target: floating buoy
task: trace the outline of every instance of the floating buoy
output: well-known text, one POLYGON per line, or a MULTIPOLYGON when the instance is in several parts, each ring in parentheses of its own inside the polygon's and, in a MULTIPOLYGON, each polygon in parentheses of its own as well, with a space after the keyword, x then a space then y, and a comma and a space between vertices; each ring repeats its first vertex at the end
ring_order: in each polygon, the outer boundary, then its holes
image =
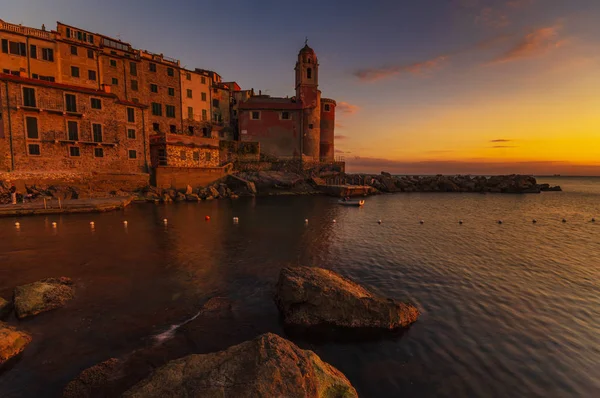
POLYGON ((96 224, 92 221, 91 220, 90 224, 92 227, 96 224))
POLYGON ((308 219, 306 219, 304 220, 305 224, 308 224, 308 219))
POLYGON ((55 228, 57 227, 57 223, 56 222, 52 222, 52 227, 55 228))
POLYGON ((336 223, 336 220, 334 218, 333 223, 336 223))
POLYGON ((238 217, 233 217, 233 222, 237 224, 239 221, 238 217))
POLYGON ((15 225, 16 228, 19 228, 20 227, 20 223, 18 222, 16 222, 15 225))
POLYGON ((124 226, 127 226, 128 225, 128 221, 123 221, 124 226))
POLYGON ((382 220, 378 220, 378 224, 382 224, 382 220))
POLYGON ((167 224, 168 220, 165 218, 164 220, 163 218, 163 223, 166 224, 167 224))
POLYGON ((420 220, 419 222, 420 224, 424 224, 424 220, 420 220))
POLYGON ((462 225, 463 224, 463 220, 459 220, 459 224, 462 225))
POLYGON ((536 224, 534 223, 537 223, 537 220, 535 219, 533 219, 532 222, 532 223, 536 224))
POLYGON ((210 216, 206 215, 208 216, 205 216, 205 220, 208 221, 210 220, 210 216))
POLYGON ((592 217, 591 222, 595 222, 596 221, 594 217, 593 219, 592 217))
POLYGON ((566 219, 563 218, 562 221, 564 223, 568 222, 566 220, 566 219))
POLYGON ((502 220, 498 220, 498 224, 502 224, 504 222, 502 220))

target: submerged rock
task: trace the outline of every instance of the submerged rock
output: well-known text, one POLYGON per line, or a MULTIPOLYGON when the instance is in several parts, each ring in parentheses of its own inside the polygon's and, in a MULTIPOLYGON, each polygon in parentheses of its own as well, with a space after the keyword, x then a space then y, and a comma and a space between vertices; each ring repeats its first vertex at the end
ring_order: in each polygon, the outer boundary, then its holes
POLYGON ((381 297, 370 292, 361 286, 329 270, 311 267, 290 267, 282 269, 279 278, 275 300, 286 325, 307 328, 324 326, 329 327, 365 329, 390 331, 406 327, 417 320, 419 313, 418 309, 412 305, 381 297))
POLYGON ((16 315, 20 319, 64 306, 66 302, 74 297, 73 284, 71 278, 61 277, 59 278, 50 278, 29 284, 16 287, 14 291, 14 304, 16 315))
POLYGON ((84 398, 103 395, 95 393, 98 389, 103 387, 112 380, 121 376, 123 365, 121 361, 115 358, 107 360, 82 371, 79 376, 67 384, 63 392, 63 397, 68 398, 84 398))
POLYGON ((3 322, 0 322, 0 366, 2 365, 22 352, 32 339, 30 335, 15 328, 3 322))
POLYGON ((0 297, 0 319, 2 319, 8 315, 12 309, 12 303, 0 297))
POLYGON ((348 380, 339 370, 321 360, 314 352, 301 349, 291 342, 274 334, 266 333, 254 339, 231 347, 223 351, 208 354, 192 355, 170 362, 158 369, 149 377, 136 385, 124 394, 125 397, 239 397, 358 397, 357 393, 348 380))

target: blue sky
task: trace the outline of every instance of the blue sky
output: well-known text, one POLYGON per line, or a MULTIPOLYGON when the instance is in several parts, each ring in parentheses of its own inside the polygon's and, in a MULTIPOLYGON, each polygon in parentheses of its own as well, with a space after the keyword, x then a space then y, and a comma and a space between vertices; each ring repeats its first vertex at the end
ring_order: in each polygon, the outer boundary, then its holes
POLYGON ((213 69, 227 80, 236 80, 241 86, 280 96, 293 95, 295 57, 306 35, 320 62, 320 87, 324 96, 338 100, 337 152, 348 161, 351 170, 377 171, 384 166, 391 171, 430 172, 486 172, 489 168, 506 172, 565 173, 574 168, 584 174, 600 174, 600 123, 595 113, 600 105, 600 23, 600 0, 494 0, 298 1, 156 1, 130 1, 3 0, 0 18, 15 23, 53 28, 57 20, 124 40, 135 46, 182 60, 183 66, 213 69))

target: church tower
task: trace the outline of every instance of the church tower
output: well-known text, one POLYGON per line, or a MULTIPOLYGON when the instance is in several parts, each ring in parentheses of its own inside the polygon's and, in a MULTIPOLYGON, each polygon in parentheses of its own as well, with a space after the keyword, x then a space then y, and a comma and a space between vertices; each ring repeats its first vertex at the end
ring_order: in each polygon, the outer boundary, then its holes
POLYGON ((305 42, 305 46, 300 50, 295 68, 296 76, 295 82, 296 86, 296 99, 301 103, 302 107, 303 155, 310 157, 315 161, 320 160, 320 139, 321 93, 318 89, 318 61, 315 52, 305 42))

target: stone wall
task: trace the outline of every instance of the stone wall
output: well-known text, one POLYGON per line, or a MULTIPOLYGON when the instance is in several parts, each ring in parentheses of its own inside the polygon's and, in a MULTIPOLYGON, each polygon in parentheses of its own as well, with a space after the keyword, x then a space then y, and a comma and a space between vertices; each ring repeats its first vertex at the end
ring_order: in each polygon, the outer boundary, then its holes
POLYGON ((176 189, 185 189, 189 185, 195 188, 204 187, 223 177, 231 172, 231 168, 226 167, 204 168, 163 167, 157 167, 155 170, 155 184, 158 188, 167 189, 171 188, 176 189))
POLYGON ((219 154, 219 150, 211 148, 202 148, 174 145, 166 145, 166 153, 168 161, 168 165, 172 167, 188 167, 192 168, 203 167, 218 167, 220 163, 219 154))
POLYGON ((120 103, 116 97, 103 91, 80 89, 29 80, 15 81, 4 80, 0 91, 0 95, 5 99, 7 87, 10 106, 6 101, 0 102, 4 127, 4 138, 0 137, 0 146, 1 154, 4 159, 3 170, 10 170, 12 166, 11 162, 10 141, 12 141, 12 157, 14 161, 14 171, 55 171, 76 169, 90 171, 120 173, 146 173, 149 153, 144 130, 145 111, 142 107, 120 103), (36 97, 36 107, 23 107, 23 87, 34 88, 36 97), (27 117, 37 120, 38 138, 30 138, 27 133, 27 117), (65 112, 65 94, 75 95, 77 108, 75 112, 65 112), (101 142, 95 142, 93 134, 93 124, 101 124, 102 134, 101 142), (70 139, 68 132, 69 121, 77 126, 77 139, 70 139), (91 98, 101 102, 101 109, 91 108, 91 98), (129 122, 127 116, 128 107, 133 111, 134 120, 129 122), (31 145, 39 146, 39 155, 31 152, 31 145), (128 130, 132 130, 132 134, 128 135, 128 130))

